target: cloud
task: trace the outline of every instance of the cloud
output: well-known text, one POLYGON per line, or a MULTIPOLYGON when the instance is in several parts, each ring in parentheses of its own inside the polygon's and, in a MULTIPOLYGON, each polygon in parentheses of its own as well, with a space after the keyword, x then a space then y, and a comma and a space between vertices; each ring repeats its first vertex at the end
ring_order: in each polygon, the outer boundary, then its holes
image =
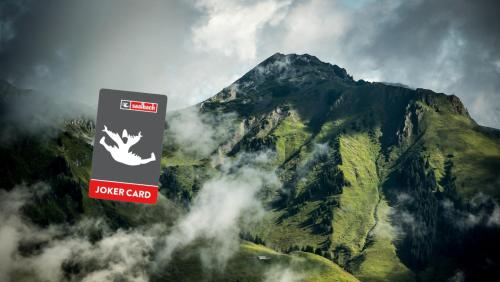
POLYGON ((15 140, 20 136, 33 134, 39 137, 54 136, 60 131, 62 126, 66 120, 70 119, 93 116, 95 114, 94 110, 86 107, 77 101, 71 101, 68 96, 60 99, 53 100, 53 96, 47 93, 40 92, 36 93, 32 91, 22 91, 19 93, 13 93, 7 94, 0 102, 0 107, 3 111, 0 115, 3 125, 0 131, 0 143, 8 144, 15 140))
MULTIPOLYGON (((5 281, 15 281, 16 273, 28 273, 32 272, 37 273, 38 277, 45 280, 59 280, 60 270, 52 267, 58 263, 52 252, 45 253, 43 251, 36 259, 20 256, 18 248, 24 242, 35 244, 42 242, 50 241, 55 235, 63 233, 61 229, 57 227, 53 227, 45 229, 41 229, 25 221, 21 215, 21 209, 25 203, 29 200, 32 194, 27 187, 20 186, 16 186, 9 192, 0 189, 0 223, 0 238, 2 242, 0 250, 0 280, 5 281), (42 263, 47 267, 39 267, 42 263)), ((36 184, 33 188, 37 190, 44 190, 44 184, 36 184)), ((64 255, 64 250, 55 250, 64 255)))
POLYGON ((415 236, 423 236, 428 232, 427 227, 420 217, 408 210, 407 207, 415 203, 415 198, 410 194, 403 192, 395 194, 396 202, 394 207, 382 205, 379 205, 379 213, 383 214, 379 219, 376 226, 373 231, 374 235, 380 236, 380 237, 394 241, 399 241, 408 235, 415 236))
POLYGON ((464 282, 465 280, 465 275, 463 271, 459 270, 457 270, 454 274, 454 275, 450 277, 447 281, 450 282, 464 282))
POLYGON ((497 203, 497 205, 494 206, 494 209, 490 216, 488 217, 487 224, 489 226, 494 226, 499 227, 500 225, 500 208, 497 203))
POLYGON ((327 158, 330 149, 327 141, 324 143, 313 143, 312 146, 312 151, 311 153, 306 160, 302 161, 304 162, 298 166, 297 167, 296 172, 297 170, 297 179, 300 180, 305 180, 305 178, 304 178, 309 171, 314 166, 323 158, 323 159, 327 158))
POLYGON ((263 216, 264 211, 258 194, 265 188, 280 186, 275 172, 261 167, 268 162, 270 157, 269 153, 260 153, 258 154, 243 154, 234 160, 227 160, 221 167, 222 174, 206 182, 193 200, 192 204, 188 213, 181 217, 165 240, 165 248, 160 255, 160 261, 168 263, 171 259, 174 251, 187 246, 197 240, 210 240, 210 248, 200 250, 200 256, 205 266, 211 268, 223 268, 228 259, 239 249, 239 236, 241 224, 246 224, 254 222, 263 216))
POLYGON ((496 228, 500 227, 500 207, 496 201, 489 197, 481 193, 479 193, 472 198, 466 208, 457 207, 455 203, 448 199, 444 199, 440 203, 443 209, 443 216, 456 227, 461 230, 465 231, 478 226, 486 226, 496 228))
MULTIPOLYGON (((81 277, 83 281, 107 281, 119 279, 125 279, 131 281, 149 281, 149 275, 148 270, 153 258, 154 248, 154 243, 157 239, 159 235, 154 229, 140 230, 140 229, 128 232, 120 230, 104 238, 95 245, 86 247, 85 244, 79 244, 77 249, 72 252, 71 257, 66 260, 66 264, 76 263, 86 268, 97 268, 81 277)), ((157 231, 161 231, 161 227, 156 227, 157 231)))
POLYGON ((403 193, 399 193, 396 195, 396 199, 398 204, 405 204, 412 203, 414 200, 413 196, 410 195, 410 194, 402 192, 403 193))
POLYGON ((283 52, 311 53, 325 60, 344 67, 359 80, 399 82, 414 87, 428 88, 441 92, 458 95, 469 109, 473 117, 483 124, 499 127, 500 105, 497 98, 500 92, 500 84, 496 78, 498 74, 495 63, 500 57, 498 36, 495 35, 500 24, 492 11, 499 8, 498 1, 483 1, 477 2, 444 0, 440 1, 361 1, 359 5, 351 5, 346 1, 328 1, 310 0, 293 6, 283 22, 281 31, 273 34, 283 52))
MULTIPOLYGON (((50 192, 50 187, 42 183, 31 187, 19 186, 9 192, 0 190, 0 238, 4 243, 0 249, 0 281, 16 280, 25 277, 36 280, 58 281, 63 279, 88 281, 125 279, 137 281, 148 281, 150 274, 158 270, 153 267, 169 261, 173 252, 199 240, 206 240, 210 243, 209 247, 198 247, 193 251, 199 255, 204 267, 213 268, 223 268, 228 260, 239 248, 240 228, 261 218, 265 211, 261 203, 261 195, 269 189, 276 189, 281 185, 273 169, 269 164, 275 155, 273 152, 243 153, 233 158, 221 160, 217 166, 219 172, 204 184, 194 199, 187 214, 179 218, 174 226, 167 227, 167 223, 139 226, 129 230, 111 230, 106 224, 104 219, 96 218, 85 218, 74 225, 51 225, 45 229, 33 224, 22 215, 22 208, 35 194, 50 192), (95 240, 95 233, 102 234, 102 239, 95 240)), ((183 145, 183 149, 192 153, 209 154, 226 138, 229 125, 233 123, 234 114, 227 114, 216 117, 187 110, 171 119, 171 131, 176 133, 176 142, 183 145), (197 140, 193 143, 187 142, 197 140)))
POLYGON ((29 8, 28 1, 16 1, 9 0, 0 2, 0 52, 3 51, 3 47, 11 40, 15 37, 17 32, 15 28, 16 22, 22 15, 26 13, 29 8))
POLYGON ((373 232, 374 235, 381 236, 395 241, 399 241, 407 236, 411 236, 411 238, 425 238, 433 233, 435 228, 445 230, 449 230, 450 227, 459 234, 463 234, 477 227, 497 228, 500 227, 500 207, 496 201, 487 195, 480 193, 473 197, 465 203, 458 203, 446 198, 437 200, 439 207, 436 220, 446 223, 446 226, 434 226, 432 222, 430 225, 423 215, 415 212, 413 206, 417 204, 414 197, 406 193, 400 193, 396 195, 397 201, 395 207, 379 207, 379 211, 387 215, 387 220, 382 216, 373 232))
POLYGON ((149 269, 152 262, 154 250, 154 242, 160 238, 165 231, 164 225, 146 226, 127 231, 123 230, 111 231, 102 220, 93 218, 87 218, 72 226, 62 225, 52 225, 46 228, 41 228, 31 223, 22 216, 21 208, 29 202, 34 193, 46 193, 50 188, 41 182, 32 187, 18 186, 9 191, 0 190, 0 238, 3 242, 0 246, 0 281, 17 281, 21 279, 40 281, 56 281, 67 280, 90 281, 107 281, 121 279, 125 281, 148 281, 149 269), (90 240, 90 233, 96 230, 103 232, 103 239, 96 242, 90 240))
POLYGON ((352 53, 347 58, 357 56, 363 61, 368 61, 372 64, 362 66, 365 70, 347 63, 346 67, 356 72, 358 77, 363 77, 367 71, 378 73, 380 80, 399 82, 415 87, 422 87, 459 96, 470 110, 473 117, 481 123, 499 127, 498 119, 500 104, 496 102, 500 88, 500 83, 492 77, 497 76, 494 67, 490 62, 496 60, 500 57, 499 41, 495 34, 493 26, 500 26, 498 19, 491 10, 499 8, 498 1, 483 1, 474 3, 467 1, 434 1, 425 0, 416 2, 403 1, 389 7, 388 2, 375 1, 354 15, 365 20, 351 31, 357 35, 349 38, 352 53), (377 28, 367 34, 364 30, 368 23, 377 28), (477 105, 477 99, 488 100, 487 104, 477 105), (390 12, 384 17, 386 11, 390 12))
POLYGON ((193 249, 194 253, 198 254, 204 267, 221 269, 239 248, 240 227, 254 223, 262 217, 265 211, 261 203, 261 194, 268 189, 277 189, 280 183, 273 169, 268 167, 271 158, 276 157, 271 151, 252 154, 244 153, 230 160, 225 160, 219 167, 220 172, 205 183, 194 199, 188 213, 180 217, 173 227, 164 222, 147 224, 129 229, 111 230, 106 223, 105 219, 85 217, 74 225, 60 224, 53 224, 43 228, 32 223, 23 215, 22 208, 37 194, 49 193, 51 189, 48 185, 41 183, 30 186, 16 186, 10 191, 0 190, 0 238, 2 242, 0 249, 0 281, 16 281, 22 279, 49 281, 71 280, 86 281, 120 280, 129 281, 148 281, 151 274, 158 270, 154 266, 169 262, 173 252, 199 240, 206 240, 211 244, 193 249), (96 241, 96 234, 101 234, 96 241))
POLYGON ((405 234, 401 224, 410 222, 414 224, 414 220, 413 216, 406 214, 401 217, 402 218, 397 217, 398 211, 394 208, 389 206, 383 205, 379 205, 378 210, 379 213, 377 222, 375 227, 370 235, 374 235, 378 238, 385 239, 392 241, 392 242, 397 241, 403 238, 405 234))
MULTIPOLYGON (((19 87, 35 89, 50 94, 54 100, 63 97, 92 106, 96 105, 99 88, 108 88, 157 93, 167 93, 173 96, 185 92, 188 87, 188 73, 202 65, 190 60, 195 59, 183 52, 187 39, 183 36, 189 32, 193 19, 194 8, 181 1, 160 1, 143 6, 135 1, 115 2, 92 1, 81 2, 54 1, 49 4, 33 1, 28 1, 28 11, 18 17, 15 24, 16 36, 8 42, 0 53, 0 77, 13 83, 19 87), (183 85, 178 84, 180 74, 185 78, 183 85)), ((177 99, 171 99, 169 106, 175 106, 177 99)), ((195 76, 195 80, 202 81, 201 76, 195 76)), ((64 110, 63 106, 57 110, 64 110)))
POLYGON ((498 28, 500 24, 497 14, 499 2, 494 0, 468 1, 464 0, 374 1, 307 0, 303 1, 282 0, 240 1, 214 0, 157 2, 140 5, 135 1, 106 1, 71 2, 58 0, 49 5, 36 1, 22 2, 26 8, 5 10, 3 17, 4 37, 0 51, 0 76, 18 86, 42 90, 55 98, 68 97, 67 101, 77 101, 90 106, 96 106, 98 89, 103 87, 169 94, 169 110, 195 104, 215 94, 273 53, 308 53, 345 68, 358 79, 398 82, 409 86, 427 88, 459 96, 477 121, 488 126, 500 127, 500 83, 498 79, 500 55, 498 28))
POLYGON ((19 216, 18 217, 19 210, 24 202, 28 195, 27 191, 17 188, 16 193, 12 192, 10 193, 0 190, 0 223, 1 221, 0 230, 0 237, 2 244, 0 244, 0 280, 4 281, 8 281, 8 272, 11 268, 13 264, 12 259, 13 254, 17 251, 17 247, 22 231, 27 231, 27 227, 23 225, 19 216))
POLYGON ((291 68, 291 62, 289 56, 281 56, 276 58, 272 62, 265 65, 259 65, 252 70, 252 79, 258 84, 264 82, 271 77, 275 78, 279 80, 283 80, 292 77, 296 75, 295 68, 291 68))
POLYGON ((343 6, 341 1, 330 1, 312 0, 300 2, 291 10, 284 23, 285 35, 282 43, 286 50, 301 50, 312 49, 329 44, 339 44, 338 40, 350 29, 352 18, 350 11, 343 6))
POLYGON ((172 138, 174 142, 178 145, 183 152, 203 157, 206 157, 212 153, 222 144, 230 138, 234 134, 236 118, 236 114, 230 113, 216 115, 209 113, 200 113, 196 107, 191 107, 175 113, 168 117, 168 138, 172 138))
POLYGON ((193 28, 193 42, 198 50, 202 50, 206 52, 219 52, 227 56, 235 56, 242 60, 251 59, 255 59, 257 50, 257 40, 258 32, 267 25, 276 25, 283 19, 286 13, 286 9, 291 3, 291 1, 285 0, 268 0, 252 2, 239 1, 211 0, 201 0, 195 5, 205 13, 203 23, 193 28))
POLYGON ((304 281, 305 277, 304 275, 293 270, 292 268, 280 266, 274 266, 264 273, 264 282, 293 282, 304 281))

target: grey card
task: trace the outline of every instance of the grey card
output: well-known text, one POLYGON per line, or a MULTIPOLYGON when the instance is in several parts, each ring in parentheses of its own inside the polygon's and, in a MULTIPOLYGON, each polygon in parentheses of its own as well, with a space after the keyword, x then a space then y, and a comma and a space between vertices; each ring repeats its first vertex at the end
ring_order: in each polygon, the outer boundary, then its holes
POLYGON ((165 122, 167 96, 161 95, 105 89, 100 89, 92 165, 91 179, 89 185, 89 196, 93 198, 142 203, 155 203, 157 197, 165 122))

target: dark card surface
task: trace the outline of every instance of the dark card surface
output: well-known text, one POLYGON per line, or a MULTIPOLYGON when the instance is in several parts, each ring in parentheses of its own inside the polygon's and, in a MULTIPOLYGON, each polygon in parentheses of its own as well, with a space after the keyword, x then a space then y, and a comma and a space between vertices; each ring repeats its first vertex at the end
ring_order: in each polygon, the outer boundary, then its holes
POLYGON ((163 95, 114 90, 102 89, 99 94, 99 98, 92 166, 92 172, 89 187, 89 196, 93 198, 122 201, 155 204, 157 198, 165 120, 167 97, 163 95))

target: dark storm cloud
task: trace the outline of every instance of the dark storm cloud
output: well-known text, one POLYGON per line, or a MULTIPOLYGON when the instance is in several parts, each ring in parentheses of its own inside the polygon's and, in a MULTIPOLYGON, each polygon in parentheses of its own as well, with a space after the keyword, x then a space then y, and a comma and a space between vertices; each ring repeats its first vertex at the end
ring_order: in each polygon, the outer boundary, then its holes
POLYGON ((500 2, 495 0, 468 1, 464 0, 418 0, 414 1, 364 0, 351 1, 345 0, 269 0, 247 1, 211 0, 185 1, 54 1, 3 2, 2 7, 2 32, 0 54, 0 76, 20 86, 38 89, 95 106, 98 88, 104 87, 164 93, 169 94, 169 109, 193 104, 209 97, 228 85, 258 63, 276 52, 291 53, 310 53, 324 60, 344 67, 358 79, 398 82, 414 87, 422 87, 459 96, 477 121, 488 126, 500 127, 500 19, 497 15, 500 10, 500 2))
POLYGON ((14 27, 18 18, 26 12, 28 7, 29 2, 25 1, 2 1, 0 4, 0 51, 2 51, 4 46, 13 38, 15 37, 15 32, 14 27))
POLYGON ((311 0, 297 3, 287 17, 287 21, 284 25, 284 43, 281 47, 288 52, 307 52, 315 54, 323 59, 343 66, 358 79, 363 79, 403 83, 412 87, 420 87, 457 95, 462 99, 472 115, 479 123, 500 128, 500 48, 499 43, 500 19, 497 15, 500 10, 500 2, 492 0, 484 1, 447 0, 389 1, 359 1, 353 6, 350 1, 323 1, 311 0))
POLYGON ((397 77, 397 72, 405 73, 407 82, 416 87, 428 85, 435 90, 459 94, 475 116, 481 121, 498 127, 500 123, 500 105, 497 100, 500 93, 500 18, 498 14, 500 7, 500 1, 467 1, 463 0, 455 1, 448 0, 438 1, 407 1, 395 9, 390 17, 381 20, 371 42, 364 47, 362 51, 370 56, 377 66, 393 76, 397 77))
POLYGON ((0 77, 20 87, 41 90, 57 97, 94 105, 96 101, 98 89, 104 87, 159 92, 165 92, 167 84, 168 63, 175 64, 184 58, 178 55, 184 44, 181 34, 189 33, 189 23, 192 11, 183 3, 154 1, 145 5, 138 1, 58 1, 34 1, 26 2, 25 11, 21 13, 15 9, 6 7, 15 6, 9 3, 2 3, 3 18, 10 19, 13 37, 3 41, 3 47, 0 53, 0 77))

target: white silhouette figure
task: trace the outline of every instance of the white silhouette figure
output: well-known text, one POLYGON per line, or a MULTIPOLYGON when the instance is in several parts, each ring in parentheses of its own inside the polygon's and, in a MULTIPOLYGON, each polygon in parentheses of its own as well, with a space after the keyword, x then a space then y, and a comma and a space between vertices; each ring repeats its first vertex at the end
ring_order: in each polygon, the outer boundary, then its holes
POLYGON ((150 158, 143 159, 136 154, 129 151, 132 146, 139 142, 142 136, 140 131, 136 136, 128 134, 126 129, 123 130, 121 138, 117 133, 112 132, 107 129, 105 124, 103 131, 116 143, 118 147, 114 145, 110 145, 106 144, 104 135, 100 140, 100 142, 111 155, 114 160, 123 164, 131 166, 135 166, 145 164, 156 160, 154 153, 152 151, 150 158), (122 138, 127 138, 125 143, 122 138))

